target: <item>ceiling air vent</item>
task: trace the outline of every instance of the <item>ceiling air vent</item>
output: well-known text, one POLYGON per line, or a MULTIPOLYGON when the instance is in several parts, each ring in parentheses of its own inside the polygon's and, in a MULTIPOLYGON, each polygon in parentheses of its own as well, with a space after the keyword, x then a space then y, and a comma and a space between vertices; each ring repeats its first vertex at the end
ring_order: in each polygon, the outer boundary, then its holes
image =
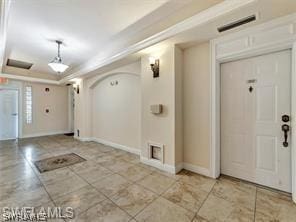
POLYGON ((9 59, 7 61, 7 66, 15 67, 16 68, 29 69, 31 68, 33 64, 31 63, 26 62, 17 60, 9 59))
POLYGON ((221 32, 223 32, 237 27, 251 22, 256 20, 256 15, 253 15, 246 17, 238 20, 234 22, 228 24, 220 27, 218 27, 218 31, 221 32))

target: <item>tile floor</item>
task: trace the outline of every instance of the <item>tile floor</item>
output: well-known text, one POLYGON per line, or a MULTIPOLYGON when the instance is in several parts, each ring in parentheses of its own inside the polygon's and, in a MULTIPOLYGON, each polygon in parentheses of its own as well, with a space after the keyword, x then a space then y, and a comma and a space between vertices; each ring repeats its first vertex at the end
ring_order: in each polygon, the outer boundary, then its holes
MULTIPOLYGON (((167 222, 188 222, 251 221, 289 222, 296 221, 296 205, 292 203, 290 195, 276 192, 225 177, 216 180, 204 177, 187 171, 183 171, 177 175, 171 175, 140 163, 138 156, 93 142, 80 142, 72 138, 61 135, 0 142, 0 210, 4 207, 20 207, 24 206, 37 207, 46 206, 73 207, 75 211, 75 218, 71 221, 101 221, 122 222, 126 221, 167 222), (82 163, 40 174, 33 164, 33 161, 72 152, 73 152, 88 160, 82 163)), ((49 220, 53 221, 64 221, 62 220, 49 220)))

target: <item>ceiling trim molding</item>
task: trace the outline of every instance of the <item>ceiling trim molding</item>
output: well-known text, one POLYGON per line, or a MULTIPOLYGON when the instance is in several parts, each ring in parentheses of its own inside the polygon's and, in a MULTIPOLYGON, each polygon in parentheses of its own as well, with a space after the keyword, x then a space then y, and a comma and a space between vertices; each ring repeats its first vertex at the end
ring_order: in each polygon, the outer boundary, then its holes
POLYGON ((89 73, 106 65, 108 65, 125 57, 160 42, 176 35, 183 32, 210 21, 220 16, 228 13, 241 7, 248 5, 248 4, 256 2, 258 0, 228 0, 222 2, 199 13, 160 32, 145 39, 137 43, 132 45, 121 51, 107 58, 98 61, 92 65, 82 67, 81 69, 67 76, 60 80, 62 84, 74 78, 81 77, 89 73))
POLYGON ((32 77, 17 75, 10 74, 0 73, 0 77, 11 79, 23 81, 32 82, 42 83, 49 84, 60 85, 61 83, 60 81, 54 80, 45 79, 32 77))
POLYGON ((5 60, 6 54, 5 56, 6 46, 6 42, 7 30, 9 14, 11 3, 11 1, 1 0, 0 5, 1 3, 1 7, 0 28, 0 61, 1 71, 4 66, 5 60))

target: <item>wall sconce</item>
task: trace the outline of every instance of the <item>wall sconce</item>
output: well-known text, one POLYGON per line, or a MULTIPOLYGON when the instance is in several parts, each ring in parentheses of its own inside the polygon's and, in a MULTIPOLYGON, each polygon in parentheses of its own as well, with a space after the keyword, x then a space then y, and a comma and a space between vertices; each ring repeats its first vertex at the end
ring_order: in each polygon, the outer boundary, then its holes
POLYGON ((153 73, 153 78, 155 78, 159 77, 159 59, 156 59, 152 57, 149 58, 149 64, 150 62, 151 69, 153 73))
POLYGON ((73 87, 74 91, 78 94, 79 94, 79 84, 75 83, 74 82, 73 87))

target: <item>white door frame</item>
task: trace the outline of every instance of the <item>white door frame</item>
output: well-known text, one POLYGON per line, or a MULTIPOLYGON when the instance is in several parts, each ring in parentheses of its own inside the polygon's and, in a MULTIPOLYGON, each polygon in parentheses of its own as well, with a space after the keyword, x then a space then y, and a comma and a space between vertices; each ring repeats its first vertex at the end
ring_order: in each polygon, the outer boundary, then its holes
POLYGON ((292 56, 291 91, 291 131, 292 181, 292 192, 293 200, 296 204, 296 13, 288 16, 277 19, 270 22, 246 29, 242 31, 215 39, 211 41, 211 63, 210 86, 210 159, 210 173, 213 178, 219 177, 220 173, 220 65, 221 63, 273 52, 288 49, 292 49, 292 56))
POLYGON ((21 89, 17 87, 13 87, 7 86, 9 87, 4 86, 0 86, 0 89, 8 90, 12 90, 17 91, 17 96, 18 112, 18 117, 17 115, 18 121, 17 119, 18 123, 17 134, 17 138, 21 138, 22 134, 22 111, 21 113, 22 107, 22 98, 21 89))

